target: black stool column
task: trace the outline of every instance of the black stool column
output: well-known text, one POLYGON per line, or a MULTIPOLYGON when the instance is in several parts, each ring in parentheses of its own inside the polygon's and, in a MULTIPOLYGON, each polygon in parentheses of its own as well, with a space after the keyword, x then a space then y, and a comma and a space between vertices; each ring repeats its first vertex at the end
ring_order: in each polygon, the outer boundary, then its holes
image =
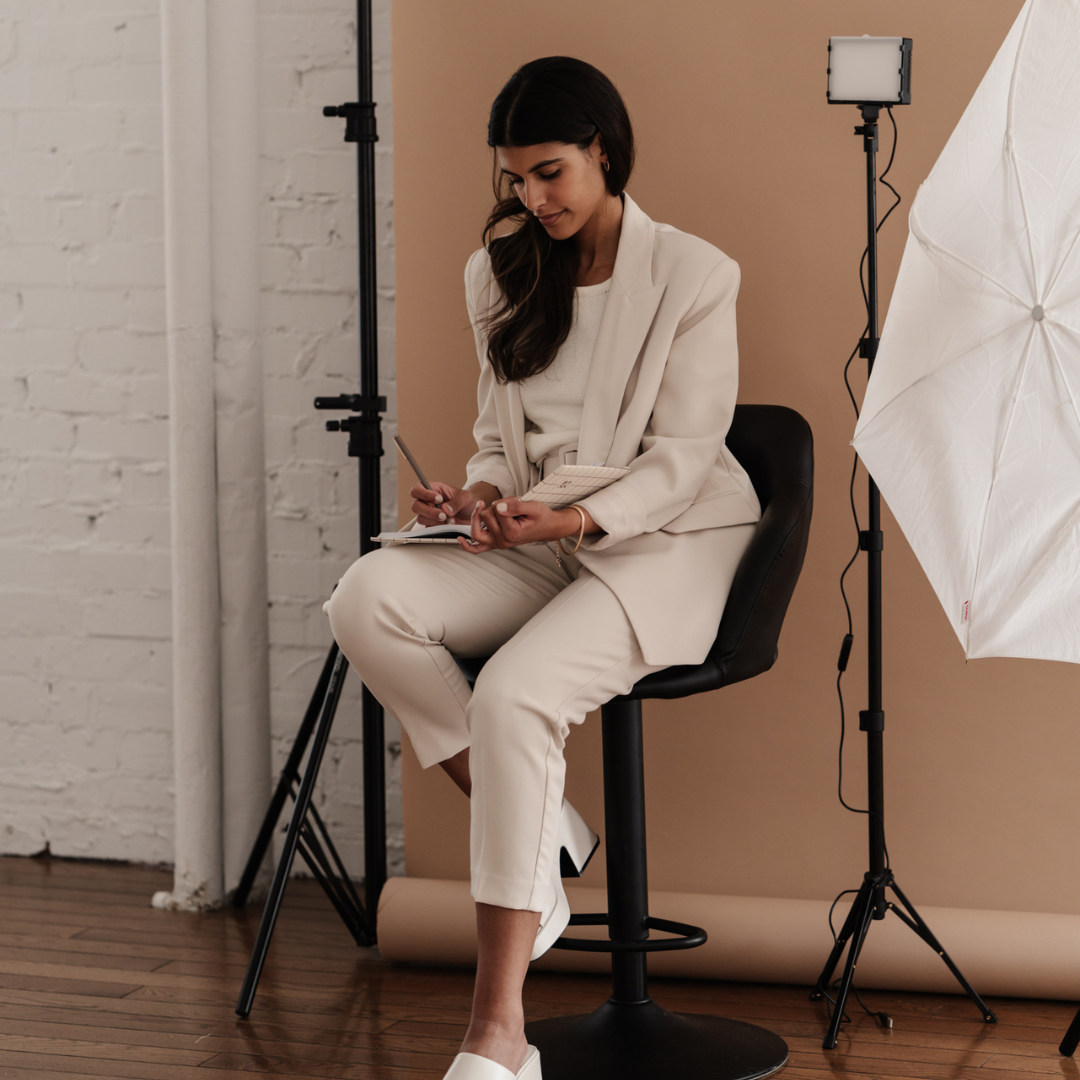
MULTIPOLYGON (((647 866, 643 856, 646 850, 642 710, 640 701, 618 699, 602 709, 603 765, 605 796, 605 842, 608 889, 609 937, 618 941, 645 941, 649 936, 647 924, 648 904, 647 866)), ((646 956, 644 952, 620 952, 612 954, 613 1002, 620 1004, 639 1004, 648 1000, 646 956)))

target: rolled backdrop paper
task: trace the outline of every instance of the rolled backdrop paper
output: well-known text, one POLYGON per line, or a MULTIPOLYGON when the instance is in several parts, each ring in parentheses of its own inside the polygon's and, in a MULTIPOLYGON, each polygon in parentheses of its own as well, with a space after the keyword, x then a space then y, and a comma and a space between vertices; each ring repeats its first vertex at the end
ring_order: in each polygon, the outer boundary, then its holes
MULTIPOLYGON (((830 901, 650 892, 649 909, 653 915, 706 928, 709 940, 700 948, 649 955, 649 973, 660 976, 814 985, 833 944, 827 920, 830 901)), ((980 995, 1080 1000, 1080 916, 925 906, 918 912, 980 995)), ((467 882, 418 878, 390 878, 379 903, 379 950, 384 959, 427 964, 472 965, 476 959, 475 910, 467 882)), ((873 924, 857 966, 857 984, 862 988, 955 993, 963 991, 938 954, 892 914, 873 924)), ((609 955, 551 950, 533 965, 540 970, 604 973, 610 969, 609 955)), ((567 886, 566 891, 573 912, 606 911, 606 893, 602 889, 567 886)), ((836 906, 834 925, 839 929, 848 910, 846 899, 836 906)), ((568 934, 597 936, 595 928, 573 928, 568 934)))

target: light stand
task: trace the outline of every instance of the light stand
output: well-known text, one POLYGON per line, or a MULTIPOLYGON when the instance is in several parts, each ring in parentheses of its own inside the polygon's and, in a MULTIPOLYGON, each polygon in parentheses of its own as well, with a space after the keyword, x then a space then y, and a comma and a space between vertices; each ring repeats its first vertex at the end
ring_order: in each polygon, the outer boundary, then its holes
MULTIPOLYGON (((331 647, 233 900, 235 907, 245 906, 287 798, 294 798, 293 810, 236 1010, 241 1018, 249 1015, 295 854, 300 853, 358 944, 366 947, 377 943, 377 903, 387 876, 384 736, 383 708, 365 686, 362 692, 362 719, 365 865, 364 902, 360 900, 311 798, 349 664, 335 643, 331 647), (302 775, 299 768, 310 741, 311 746, 302 775)), ((381 530, 380 460, 382 456, 381 415, 386 409, 386 399, 378 395, 374 144, 378 139, 372 91, 372 37, 371 0, 357 0, 358 102, 323 108, 324 116, 346 119, 345 141, 357 143, 358 186, 359 318, 360 393, 315 398, 316 410, 346 410, 354 415, 327 422, 327 430, 348 433, 348 455, 358 458, 360 555, 366 554, 377 546, 369 539, 381 530)))
MULTIPOLYGON (((846 946, 848 953, 827 1033, 822 1045, 826 1049, 835 1048, 856 965, 872 921, 883 919, 890 910, 938 953, 988 1023, 996 1023, 996 1017, 972 988, 895 882, 893 871, 887 863, 884 834, 883 767, 882 650, 881 563, 883 536, 880 525, 880 494, 872 476, 868 482, 868 529, 860 532, 859 546, 867 555, 868 607, 868 709, 860 712, 860 728, 867 736, 869 867, 810 999, 821 1000, 827 996, 829 984, 846 946), (887 897, 887 889, 895 895, 900 907, 887 897)), ((860 105, 863 124, 855 128, 855 135, 862 135, 866 164, 868 246, 867 333, 858 350, 868 363, 868 376, 872 371, 878 348, 878 308, 876 166, 880 105, 860 105)))

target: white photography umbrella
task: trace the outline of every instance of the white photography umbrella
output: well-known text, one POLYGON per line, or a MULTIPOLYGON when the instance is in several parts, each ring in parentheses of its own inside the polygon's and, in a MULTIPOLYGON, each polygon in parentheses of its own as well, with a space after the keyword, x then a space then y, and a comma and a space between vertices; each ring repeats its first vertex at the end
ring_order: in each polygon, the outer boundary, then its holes
POLYGON ((1028 0, 912 207, 909 237, 853 444, 887 500, 952 622, 968 657, 1013 656, 1080 662, 1080 100, 1080 0, 1028 0))

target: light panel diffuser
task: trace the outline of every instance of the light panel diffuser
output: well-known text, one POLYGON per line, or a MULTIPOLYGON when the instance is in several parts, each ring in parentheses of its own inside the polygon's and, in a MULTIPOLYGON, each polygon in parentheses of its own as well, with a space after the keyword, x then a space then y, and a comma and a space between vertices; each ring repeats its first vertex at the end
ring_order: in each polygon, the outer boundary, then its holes
POLYGON ((908 104, 910 100, 910 65, 912 38, 862 36, 862 37, 830 37, 827 99, 831 104, 872 104, 881 105, 908 104))

